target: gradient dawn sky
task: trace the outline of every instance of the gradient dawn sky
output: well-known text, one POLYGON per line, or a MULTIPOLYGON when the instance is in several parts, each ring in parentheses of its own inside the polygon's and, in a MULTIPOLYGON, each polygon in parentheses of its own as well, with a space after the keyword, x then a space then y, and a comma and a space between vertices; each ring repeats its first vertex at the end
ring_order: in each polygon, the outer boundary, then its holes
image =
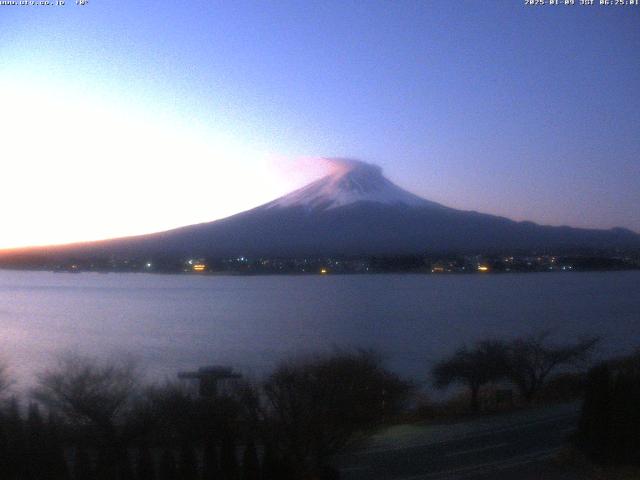
POLYGON ((1 247, 87 240, 156 231, 219 218, 259 205, 300 186, 322 174, 321 157, 351 157, 378 164, 392 181, 419 195, 447 205, 544 223, 606 228, 617 226, 640 230, 640 6, 524 6, 524 0, 497 1, 145 1, 89 0, 85 7, 68 0, 65 6, 0 6, 0 71, 1 247))

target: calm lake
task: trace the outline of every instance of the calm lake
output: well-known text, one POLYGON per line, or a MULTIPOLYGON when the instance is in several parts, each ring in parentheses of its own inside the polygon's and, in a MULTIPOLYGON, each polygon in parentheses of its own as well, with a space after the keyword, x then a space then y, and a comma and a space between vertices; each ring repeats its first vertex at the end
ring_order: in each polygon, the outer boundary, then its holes
POLYGON ((175 377, 176 371, 211 364, 229 364, 248 375, 259 376, 282 358, 345 347, 371 347, 384 354, 388 367, 418 380, 425 379, 431 363, 464 344, 489 336, 511 337, 550 328, 561 341, 595 333, 604 337, 601 354, 625 353, 640 345, 640 272, 507 274, 499 275, 373 275, 331 276, 272 276, 250 277, 134 274, 63 273, 0 271, 0 358, 7 362, 20 385, 27 385, 35 372, 48 366, 57 352, 72 350, 100 356, 133 355, 152 377, 175 377))

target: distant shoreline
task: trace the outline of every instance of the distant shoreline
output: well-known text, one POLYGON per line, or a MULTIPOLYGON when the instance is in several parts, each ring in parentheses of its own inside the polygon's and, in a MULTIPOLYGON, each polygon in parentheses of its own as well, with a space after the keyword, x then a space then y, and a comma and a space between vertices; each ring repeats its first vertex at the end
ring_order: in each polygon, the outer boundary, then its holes
POLYGON ((607 251, 572 251, 553 253, 530 252, 470 253, 438 253, 369 255, 352 256, 342 255, 315 255, 292 257, 250 257, 241 255, 230 257, 205 257, 195 253, 190 256, 186 254, 112 255, 78 255, 14 256, 0 257, 0 269, 46 271, 61 273, 95 272, 102 273, 121 273, 125 272, 206 275, 250 276, 267 275, 343 275, 405 273, 428 275, 473 274, 482 275, 512 273, 566 272, 579 271, 619 271, 640 269, 640 251, 607 251))
POLYGON ((528 274, 563 274, 597 272, 609 273, 614 272, 640 271, 640 267, 607 269, 576 269, 564 271, 556 270, 515 271, 467 272, 452 272, 436 273, 428 271, 403 270, 391 271, 347 272, 333 272, 324 274, 312 272, 244 272, 236 271, 202 272, 158 271, 123 270, 119 271, 111 270, 79 270, 73 271, 38 268, 22 268, 0 267, 0 271, 9 272, 44 272, 70 275, 87 273, 106 274, 138 274, 201 277, 262 277, 285 276, 313 277, 342 276, 366 276, 399 275, 433 276, 440 277, 463 276, 494 276, 528 274))

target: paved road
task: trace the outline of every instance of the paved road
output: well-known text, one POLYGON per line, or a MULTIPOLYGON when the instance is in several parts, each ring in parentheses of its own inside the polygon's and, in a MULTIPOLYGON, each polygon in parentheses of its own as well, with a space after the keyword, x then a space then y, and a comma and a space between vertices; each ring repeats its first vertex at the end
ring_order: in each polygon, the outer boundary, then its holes
POLYGON ((451 480, 456 479, 475 480, 497 478, 498 473, 501 480, 531 478, 570 478, 572 477, 543 472, 550 467, 548 462, 566 442, 567 437, 575 428, 578 416, 578 404, 566 404, 549 408, 481 419, 469 422, 450 425, 415 427, 395 427, 378 435, 369 446, 340 459, 339 463, 343 479, 348 480, 451 480))

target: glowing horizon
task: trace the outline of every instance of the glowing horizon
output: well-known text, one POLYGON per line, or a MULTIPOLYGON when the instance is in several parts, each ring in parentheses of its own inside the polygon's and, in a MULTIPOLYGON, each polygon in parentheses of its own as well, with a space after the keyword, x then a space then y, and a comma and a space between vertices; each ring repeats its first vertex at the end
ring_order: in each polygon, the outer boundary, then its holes
POLYGON ((2 7, 0 14, 0 96, 1 222, 0 249, 97 240, 149 233, 222 218, 277 199, 320 175, 310 158, 355 157, 380 166, 391 181, 423 198, 452 207, 545 224, 605 229, 618 226, 640 232, 640 144, 635 130, 640 120, 640 62, 639 8, 527 8, 522 5, 432 5, 375 2, 348 6, 338 2, 237 5, 233 2, 160 6, 156 2, 115 0, 78 7, 2 7))
POLYGON ((264 203, 287 191, 293 184, 280 173, 275 155, 245 146, 229 135, 216 132, 192 118, 186 119, 176 116, 160 119, 137 107, 127 107, 87 95, 71 95, 58 85, 55 97, 39 93, 36 87, 23 82, 12 84, 0 80, 0 103, 9 114, 0 119, 0 128, 6 136, 1 148, 4 157, 12 160, 3 166, 3 177, 18 180, 6 184, 0 191, 0 202, 11 207, 4 210, 0 249, 66 244, 152 233, 191 224, 215 220, 264 203), (246 168, 246 160, 251 159, 251 169, 246 168), (237 191, 238 182, 245 187, 237 191))

